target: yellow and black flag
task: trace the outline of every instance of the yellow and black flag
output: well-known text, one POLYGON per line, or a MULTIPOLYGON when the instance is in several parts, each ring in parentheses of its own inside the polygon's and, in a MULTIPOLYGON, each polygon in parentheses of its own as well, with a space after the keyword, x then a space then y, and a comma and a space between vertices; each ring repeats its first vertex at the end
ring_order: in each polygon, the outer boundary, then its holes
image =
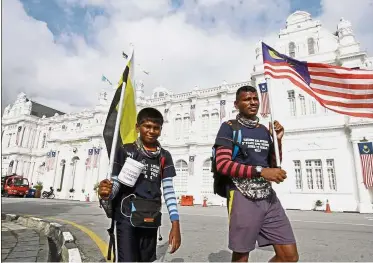
MULTIPOLYGON (((136 124, 137 111, 136 110, 135 91, 133 83, 134 79, 134 53, 132 50, 130 57, 121 77, 110 107, 103 132, 103 135, 107 150, 108 155, 110 160, 111 154, 116 122, 119 110, 119 107, 122 89, 125 88, 123 99, 122 115, 121 116, 120 121, 118 138, 114 150, 123 144, 128 143, 132 143, 137 139, 136 124), (125 85, 123 88, 123 83, 125 85)), ((111 159, 110 162, 114 162, 111 159)))

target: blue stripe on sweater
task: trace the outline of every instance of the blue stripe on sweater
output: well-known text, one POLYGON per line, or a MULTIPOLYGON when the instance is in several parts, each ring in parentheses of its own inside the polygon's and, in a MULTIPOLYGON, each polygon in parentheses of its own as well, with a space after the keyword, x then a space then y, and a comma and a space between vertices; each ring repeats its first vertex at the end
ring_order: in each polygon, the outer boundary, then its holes
POLYGON ((177 200, 175 196, 170 196, 172 197, 165 198, 166 205, 168 202, 173 203, 177 203, 177 200), (173 200, 175 201, 170 201, 173 200))
POLYGON ((173 186, 173 182, 172 177, 170 177, 168 178, 162 179, 163 187, 163 194, 166 204, 170 217, 171 222, 174 221, 179 220, 179 216, 177 206, 176 195, 173 186))

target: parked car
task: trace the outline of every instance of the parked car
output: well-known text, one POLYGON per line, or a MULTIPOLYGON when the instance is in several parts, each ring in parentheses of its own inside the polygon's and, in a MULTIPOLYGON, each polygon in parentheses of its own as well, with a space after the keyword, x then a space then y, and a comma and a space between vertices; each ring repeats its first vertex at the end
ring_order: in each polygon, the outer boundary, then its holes
POLYGON ((9 175, 11 176, 5 176, 2 181, 2 193, 5 197, 10 196, 20 196, 25 197, 28 193, 30 189, 28 179, 23 177, 24 176, 13 175, 9 175))

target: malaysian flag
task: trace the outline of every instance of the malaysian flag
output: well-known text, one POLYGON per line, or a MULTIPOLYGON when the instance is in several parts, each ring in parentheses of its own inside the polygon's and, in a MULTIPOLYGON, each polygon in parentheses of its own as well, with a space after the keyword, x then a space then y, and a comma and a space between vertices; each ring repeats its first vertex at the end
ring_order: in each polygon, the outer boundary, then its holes
POLYGON ((363 179, 364 185, 365 183, 366 188, 373 188, 373 143, 371 142, 366 142, 364 143, 358 143, 359 152, 362 165, 363 179))
POLYGON ((47 156, 45 164, 46 162, 46 170, 49 171, 50 169, 50 165, 51 155, 51 151, 47 153, 47 156))
POLYGON ((221 121, 224 117, 225 119, 226 114, 225 107, 226 102, 225 100, 221 100, 220 103, 220 119, 221 121))
POLYGON ((267 83, 263 83, 259 84, 259 87, 261 95, 261 111, 260 113, 262 117, 266 118, 270 113, 269 96, 268 92, 267 83))
POLYGON ((193 104, 192 106, 191 104, 190 111, 190 119, 191 121, 195 121, 195 104, 193 104))
POLYGON ((169 110, 167 107, 164 111, 164 122, 167 123, 168 123, 168 114, 169 110))
POLYGON ((56 156, 56 151, 52 151, 51 153, 50 164, 50 169, 53 170, 54 169, 54 165, 56 156))
POLYGON ((88 158, 86 160, 86 169, 90 169, 91 163, 91 158, 93 153, 93 149, 89 149, 88 152, 88 158))
POLYGON ((194 171, 194 162, 195 156, 189 156, 189 175, 193 175, 194 171))
POLYGON ((94 152, 93 163, 93 167, 95 168, 97 167, 97 163, 100 153, 100 149, 98 148, 94 148, 94 152))
POLYGON ((266 77, 271 77, 275 79, 287 79, 313 97, 324 107, 335 112, 346 115, 357 117, 373 118, 373 71, 357 69, 351 69, 327 64, 304 62, 296 60, 280 53, 263 43, 262 44, 264 68, 264 73, 266 77))

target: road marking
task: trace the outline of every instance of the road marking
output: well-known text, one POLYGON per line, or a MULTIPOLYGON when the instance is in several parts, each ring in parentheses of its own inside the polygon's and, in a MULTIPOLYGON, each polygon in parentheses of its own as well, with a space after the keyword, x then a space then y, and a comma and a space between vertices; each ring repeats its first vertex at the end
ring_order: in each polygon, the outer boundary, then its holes
POLYGON ((77 228, 89 236, 96 244, 100 250, 102 254, 107 262, 112 262, 107 260, 107 256, 108 246, 107 242, 105 242, 96 234, 93 231, 82 225, 80 225, 74 222, 62 219, 55 218, 51 217, 47 217, 46 219, 54 220, 63 222, 71 225, 77 228))
MULTIPOLYGON (((289 219, 291 218, 288 219, 292 222, 315 223, 324 224, 348 225, 357 226, 364 226, 373 227, 373 225, 371 224, 363 224, 345 223, 329 221, 319 221, 301 220, 289 219)), ((212 217, 216 217, 227 218, 227 216, 225 215, 218 215, 214 214, 210 215, 204 214, 197 214, 179 213, 180 215, 197 216, 212 217)), ((372 220, 371 218, 370 220, 372 220)))
POLYGON ((345 223, 329 221, 316 221, 300 220, 291 220, 289 221, 296 222, 312 223, 325 224, 330 224, 343 225, 360 226, 364 226, 373 227, 373 225, 369 224, 359 224, 349 223, 345 223))

